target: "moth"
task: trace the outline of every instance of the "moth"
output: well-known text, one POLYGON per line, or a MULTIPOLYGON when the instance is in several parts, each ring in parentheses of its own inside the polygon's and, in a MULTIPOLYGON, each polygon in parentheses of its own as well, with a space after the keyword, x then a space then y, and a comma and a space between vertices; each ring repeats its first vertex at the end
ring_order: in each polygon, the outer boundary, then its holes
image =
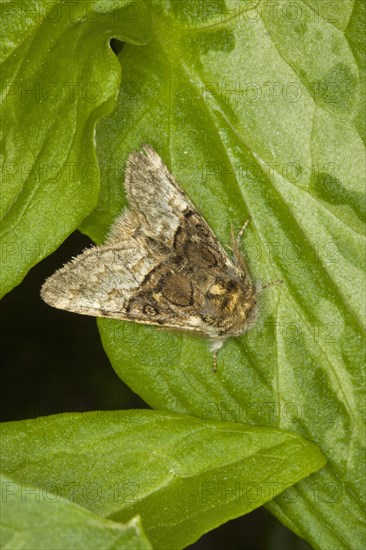
POLYGON ((80 314, 124 320, 191 332, 210 338, 213 355, 213 367, 215 372, 217 363, 217 353, 227 338, 239 336, 253 324, 257 313, 257 300, 258 288, 254 283, 239 247, 241 237, 248 222, 243 227, 232 244, 233 254, 231 259, 206 222, 180 187, 159 156, 151 146, 145 145, 142 150, 131 153, 128 158, 125 177, 125 188, 129 206, 116 220, 105 243, 86 250, 48 278, 41 289, 41 298, 51 306, 80 314))

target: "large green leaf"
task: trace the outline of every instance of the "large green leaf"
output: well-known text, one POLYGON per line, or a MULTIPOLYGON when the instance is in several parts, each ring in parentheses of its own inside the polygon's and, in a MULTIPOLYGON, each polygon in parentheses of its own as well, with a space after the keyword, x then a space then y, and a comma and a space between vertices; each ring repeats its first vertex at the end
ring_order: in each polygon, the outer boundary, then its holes
POLYGON ((119 57, 125 74, 116 112, 98 126, 97 146, 102 172, 102 187, 99 206, 82 227, 97 241, 101 241, 111 221, 123 205, 123 166, 128 153, 144 142, 152 143, 223 242, 228 244, 231 223, 237 230, 250 214, 253 220, 245 237, 244 248, 255 278, 265 282, 280 278, 285 282, 262 295, 261 316, 255 328, 241 338, 228 342, 219 355, 217 376, 211 373, 211 357, 204 340, 113 320, 98 321, 104 346, 120 377, 152 406, 216 419, 249 422, 285 427, 316 441, 328 457, 329 465, 314 478, 302 482, 294 489, 293 502, 280 495, 268 507, 287 525, 316 547, 360 547, 364 534, 364 495, 358 479, 362 476, 364 437, 364 373, 363 369, 365 305, 364 288, 364 152, 361 116, 364 74, 361 58, 363 3, 341 2, 330 11, 309 1, 296 3, 292 10, 268 2, 253 9, 251 3, 226 2, 227 13, 222 2, 204 4, 192 2, 153 3, 153 38, 145 48, 124 47, 119 57))
POLYGON ((138 516, 125 524, 120 524, 97 516, 93 513, 53 493, 49 487, 32 486, 28 483, 19 483, 1 474, 2 511, 0 521, 0 527, 1 549, 45 549, 49 550, 64 549, 77 550, 95 548, 99 550, 112 548, 116 550, 150 550, 151 546, 143 533, 138 516))
POLYGON ((350 0, 334 3, 305 0, 298 3, 176 0, 149 2, 154 34, 148 46, 136 47, 148 39, 144 4, 138 4, 138 22, 124 24, 132 5, 120 0, 113 15, 109 3, 88 0, 76 6, 90 6, 91 18, 78 15, 75 21, 55 16, 67 2, 32 3, 50 7, 48 19, 34 16, 16 19, 11 12, 17 2, 1 5, 7 25, 3 68, 4 80, 16 84, 3 96, 5 141, 4 187, 3 292, 15 285, 38 259, 51 251, 94 208, 99 182, 82 171, 93 163, 92 134, 96 119, 110 110, 118 83, 118 69, 106 45, 109 37, 115 35, 127 41, 119 56, 124 76, 116 112, 100 124, 95 138, 102 179, 97 209, 82 223, 82 228, 99 243, 123 205, 123 166, 128 154, 145 142, 153 144, 222 241, 228 245, 231 223, 237 230, 250 213, 252 220, 243 245, 255 278, 264 281, 281 278, 285 283, 263 294, 258 325, 240 339, 229 341, 220 353, 217 376, 211 372, 211 358, 204 340, 121 322, 100 321, 100 328, 105 348, 118 374, 152 406, 217 420, 247 422, 287 428, 317 442, 328 458, 328 465, 320 473, 298 484, 290 495, 276 497, 269 507, 281 520, 316 547, 339 548, 360 547, 363 542, 362 450, 364 443, 363 363, 365 306, 364 293, 364 152, 365 130, 363 113, 365 72, 364 39, 365 2, 350 0), (64 96, 59 107, 21 100, 23 82, 97 82, 104 92, 101 103, 75 102, 70 108, 64 96), (33 165, 47 171, 42 179, 31 173, 33 165), (77 57, 72 57, 76 34, 80 38, 77 57), (99 10, 106 14, 100 29, 99 10), (67 173, 70 166, 76 168, 71 179, 67 173))
POLYGON ((1 4, 1 135, 1 163, 2 185, 0 242, 2 255, 1 296, 19 283, 32 266, 55 249, 96 206, 99 189, 99 174, 96 162, 94 140, 95 124, 98 119, 113 109, 120 80, 120 66, 109 46, 109 39, 114 36, 131 43, 142 43, 147 41, 148 18, 144 4, 130 0, 84 0, 80 3, 61 0, 44 0, 25 3, 20 0, 1 4))
POLYGON ((49 490, 116 521, 125 522, 138 513, 142 516, 144 529, 155 548, 170 550, 186 546, 214 527, 256 508, 325 464, 324 457, 316 445, 292 433, 272 428, 206 421, 184 415, 166 412, 134 410, 59 415, 18 422, 10 422, 2 425, 2 470, 19 482, 38 486, 40 492, 49 490))

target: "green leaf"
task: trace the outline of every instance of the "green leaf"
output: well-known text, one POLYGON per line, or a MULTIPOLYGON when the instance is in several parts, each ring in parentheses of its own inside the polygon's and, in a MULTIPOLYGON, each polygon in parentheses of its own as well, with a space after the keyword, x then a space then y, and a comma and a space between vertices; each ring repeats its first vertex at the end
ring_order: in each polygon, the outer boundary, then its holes
MULTIPOLYGON (((78 6, 92 6, 91 14, 106 13, 93 26, 88 17, 77 15, 76 22, 57 16, 61 2, 34 4, 50 7, 48 18, 12 16, 18 2, 2 4, 5 27, 4 80, 23 86, 23 82, 51 83, 54 72, 61 82, 90 82, 88 67, 103 91, 103 103, 92 105, 79 101, 59 109, 51 105, 23 102, 21 92, 4 95, 3 127, 6 131, 4 186, 3 291, 11 288, 38 259, 51 251, 78 223, 97 242, 102 241, 110 225, 123 206, 123 169, 128 154, 146 141, 156 148, 223 243, 230 244, 230 225, 237 231, 248 216, 253 217, 243 245, 255 279, 265 282, 281 278, 285 283, 262 294, 261 314, 255 327, 241 338, 229 341, 220 353, 217 376, 211 373, 211 358, 204 340, 122 322, 99 321, 103 343, 118 374, 152 406, 216 420, 261 424, 289 429, 317 443, 329 460, 326 469, 293 488, 292 499, 278 496, 268 506, 282 521, 316 547, 347 548, 363 545, 365 497, 359 482, 363 475, 364 418, 364 223, 365 219, 364 182, 365 2, 349 0, 334 3, 306 0, 295 3, 218 1, 153 1, 139 5, 140 20, 128 25, 112 16, 110 4, 88 0, 78 6), (97 208, 85 219, 96 203, 98 183, 80 172, 94 160, 91 138, 96 119, 111 110, 120 72, 106 44, 112 34, 126 41, 118 57, 123 68, 123 80, 116 112, 98 124, 96 138, 101 184, 97 208), (38 156, 47 177, 37 179, 30 170, 38 156), (76 180, 64 175, 69 162, 76 162, 76 180), (153 36, 147 46, 135 47, 148 40, 148 14, 152 17, 153 36), (21 178, 12 172, 24 163, 26 169, 21 178), (78 56, 71 56, 79 31, 78 56), (65 73, 72 66, 77 78, 65 73)), ((122 14, 130 13, 130 3, 118 1, 122 14)))
POLYGON ((19 422, 10 422, 2 425, 2 469, 20 483, 28 483, 70 499, 95 512, 119 522, 124 522, 137 513, 141 515, 145 531, 156 548, 170 550, 183 547, 193 542, 205 532, 226 521, 250 511, 324 465, 326 460, 317 446, 292 433, 272 428, 215 422, 167 412, 132 410, 60 415, 19 422))
POLYGON ((0 522, 1 536, 1 548, 6 549, 66 549, 74 550, 96 548, 100 549, 133 550, 150 550, 151 546, 143 532, 139 517, 134 518, 124 525, 99 517, 93 513, 53 493, 49 488, 33 487, 27 482, 19 483, 2 474, 1 475, 2 511, 0 522))
POLYGON ((343 2, 322 7, 314 1, 285 5, 264 3, 254 10, 252 3, 226 2, 212 2, 203 5, 193 2, 154 2, 152 12, 154 35, 146 47, 125 46, 119 55, 124 77, 116 111, 97 126, 97 146, 102 184, 99 205, 82 227, 99 243, 123 205, 123 167, 128 154, 145 142, 153 145, 224 244, 230 244, 230 226, 237 230, 250 215, 252 219, 242 245, 255 279, 265 282, 282 278, 284 284, 261 295, 261 312, 257 325, 241 338, 229 340, 218 356, 218 375, 211 374, 212 359, 205 342, 199 338, 106 319, 98 320, 103 344, 118 375, 152 407, 223 420, 271 425, 293 430, 318 444, 328 458, 328 466, 313 478, 295 487, 293 503, 280 496, 267 506, 278 518, 316 547, 346 548, 363 544, 365 496, 359 484, 363 469, 364 428, 364 398, 365 248, 364 155, 362 124, 364 65, 363 51, 364 3, 343 2))
POLYGON ((2 44, 0 55, 1 69, 1 119, 2 123, 1 150, 2 198, 0 216, 2 220, 0 238, 2 258, 1 296, 21 281, 30 268, 56 248, 96 206, 99 189, 99 173, 96 161, 94 141, 95 124, 98 119, 113 109, 120 80, 120 66, 109 46, 108 40, 114 36, 131 43, 145 43, 148 37, 148 19, 144 3, 128 0, 85 0, 71 3, 58 0, 45 0, 25 3, 20 0, 1 4, 2 44))

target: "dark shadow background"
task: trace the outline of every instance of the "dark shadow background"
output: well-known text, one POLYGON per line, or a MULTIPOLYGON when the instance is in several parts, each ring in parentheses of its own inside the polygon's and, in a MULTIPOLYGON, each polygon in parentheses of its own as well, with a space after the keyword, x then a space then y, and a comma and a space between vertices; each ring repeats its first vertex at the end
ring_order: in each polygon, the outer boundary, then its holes
MULTIPOLYGON (((78 232, 74 232, 57 251, 32 269, 21 284, 3 298, 0 304, 1 347, 2 353, 1 421, 19 420, 62 412, 141 408, 149 407, 116 376, 102 347, 95 319, 90 317, 61 311, 50 307, 41 300, 39 290, 45 279, 72 257, 80 253, 92 241, 78 232)), ((229 522, 204 536, 197 542, 189 547, 190 550, 288 550, 310 550, 310 546, 282 525, 263 507, 245 516, 229 522)))

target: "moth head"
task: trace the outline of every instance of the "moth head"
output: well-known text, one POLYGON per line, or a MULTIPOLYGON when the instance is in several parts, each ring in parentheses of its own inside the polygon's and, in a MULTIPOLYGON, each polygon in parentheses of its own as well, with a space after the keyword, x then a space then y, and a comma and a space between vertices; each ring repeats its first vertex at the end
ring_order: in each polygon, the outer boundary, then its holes
POLYGON ((247 279, 243 280, 237 277, 216 277, 206 292, 205 297, 205 302, 202 314, 205 323, 221 336, 233 336, 238 335, 245 331, 253 321, 257 310, 256 290, 252 282, 247 279))

